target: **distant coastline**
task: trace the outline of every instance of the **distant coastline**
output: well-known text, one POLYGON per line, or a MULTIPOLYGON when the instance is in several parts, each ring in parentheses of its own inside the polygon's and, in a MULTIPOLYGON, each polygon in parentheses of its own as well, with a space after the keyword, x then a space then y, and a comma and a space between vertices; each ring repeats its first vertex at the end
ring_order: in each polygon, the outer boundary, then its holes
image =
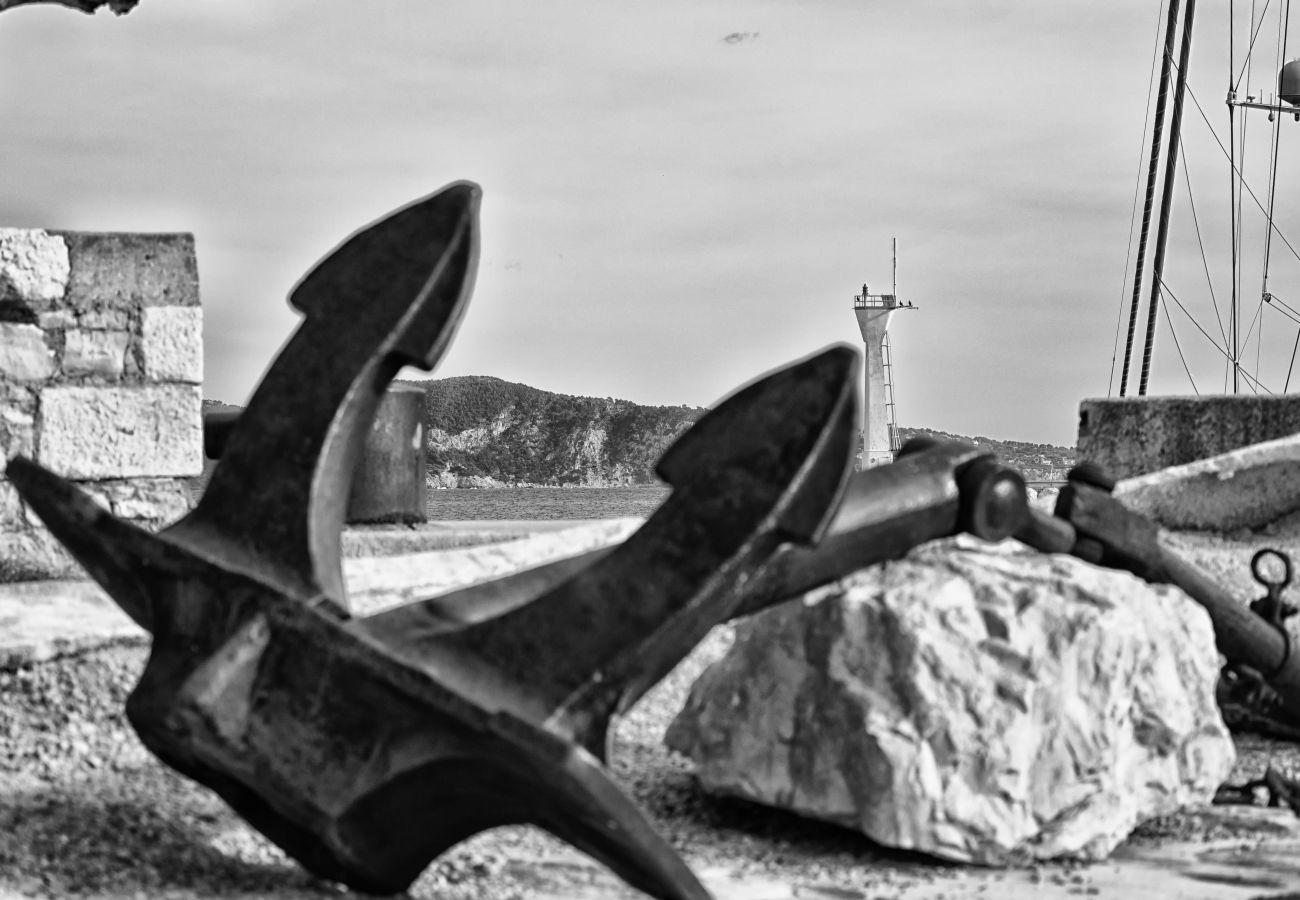
MULTIPOLYGON (((707 411, 702 407, 645 406, 622 400, 558 394, 488 376, 465 376, 404 383, 418 385, 425 393, 424 432, 426 486, 430 492, 457 490, 612 488, 662 484, 653 471, 658 460, 671 443, 707 411)), ((1027 481, 1061 481, 1075 460, 1074 448, 953 434, 935 429, 902 427, 897 430, 902 441, 919 436, 965 441, 994 454, 1005 463, 1021 471, 1027 481)), ((214 400, 203 400, 204 413, 238 411, 240 407, 214 400)), ((213 464, 209 461, 195 487, 204 484, 213 464)))

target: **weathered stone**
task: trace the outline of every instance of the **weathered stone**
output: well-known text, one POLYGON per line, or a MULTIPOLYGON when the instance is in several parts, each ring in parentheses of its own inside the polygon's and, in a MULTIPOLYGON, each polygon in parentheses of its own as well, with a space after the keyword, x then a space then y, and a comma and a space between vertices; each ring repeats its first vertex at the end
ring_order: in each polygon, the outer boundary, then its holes
POLYGON ((1095 568, 1069 557, 966 549, 958 542, 942 542, 741 622, 732 651, 702 675, 667 736, 669 746, 694 758, 705 789, 754 800, 858 829, 878 842, 960 861, 1002 865, 1061 856, 1104 858, 1141 820, 1209 799, 1233 766, 1234 748, 1213 698, 1219 662, 1207 613, 1174 588, 1149 586, 1126 573, 1095 568))
POLYGON ((100 482, 97 486, 104 496, 107 508, 118 517, 134 521, 138 524, 159 525, 172 524, 191 510, 191 502, 188 489, 184 482, 175 479, 159 478, 141 478, 128 480, 100 482))
POLYGON ((144 308, 141 319, 142 353, 145 377, 151 381, 174 381, 198 384, 202 382, 203 368, 202 314, 201 307, 161 306, 144 308))
POLYGON ((54 578, 85 578, 85 573, 55 538, 46 531, 29 529, 9 532, 0 531, 0 583, 30 581, 54 578))
POLYGON ((1192 397, 1141 397, 1106 399, 1089 399, 1081 401, 1077 446, 1078 460, 1099 464, 1118 480, 1204 459, 1261 442, 1270 441, 1300 432, 1300 395, 1205 395, 1192 397))
POLYGON ((193 237, 189 234, 155 234, 56 232, 64 237, 68 245, 70 268, 66 294, 67 303, 82 311, 106 306, 124 308, 135 306, 190 306, 198 304, 198 279, 193 237))
POLYGON ((43 332, 37 325, 6 322, 0 322, 0 379, 8 378, 18 381, 35 381, 47 379, 54 374, 55 366, 54 356, 47 344, 43 332))
MULTIPOLYGON (((631 535, 645 521, 637 516, 583 523, 560 529, 477 546, 377 557, 373 557, 373 548, 359 547, 363 557, 345 559, 344 566, 350 611, 357 615, 369 615, 420 599, 439 595, 460 587, 550 563, 582 553, 616 545, 631 535)), ((366 535, 363 530, 349 530, 345 535, 345 545, 366 535)), ((485 521, 483 530, 489 530, 492 524, 485 521)))
POLYGON ((34 421, 32 416, 20 407, 5 404, 0 406, 0 459, 7 460, 19 454, 29 457, 34 456, 34 421))
POLYGON ((126 310, 112 307, 98 307, 93 309, 83 310, 78 317, 78 324, 83 328, 90 330, 127 330, 130 320, 130 315, 126 310))
POLYGON ((47 332, 66 329, 72 327, 76 324, 76 317, 71 311, 64 309, 56 309, 39 314, 37 323, 42 330, 47 332))
POLYGON ((148 641, 150 635, 137 625, 94 582, 69 580, 55 581, 43 580, 0 586, 0 672, 42 661, 84 652, 110 644, 148 641))
POLYGON ((75 329, 67 332, 62 362, 62 373, 71 376, 96 375, 113 379, 121 378, 129 335, 124 331, 90 331, 75 329))
POLYGON ((196 386, 163 384, 138 387, 48 387, 40 395, 42 426, 36 460, 57 473, 72 479, 95 479, 146 476, 193 476, 202 472, 202 434, 200 393, 196 386))
POLYGON ((63 299, 70 271, 67 245, 60 236, 36 229, 0 228, 0 301, 15 301, 37 310, 63 299))

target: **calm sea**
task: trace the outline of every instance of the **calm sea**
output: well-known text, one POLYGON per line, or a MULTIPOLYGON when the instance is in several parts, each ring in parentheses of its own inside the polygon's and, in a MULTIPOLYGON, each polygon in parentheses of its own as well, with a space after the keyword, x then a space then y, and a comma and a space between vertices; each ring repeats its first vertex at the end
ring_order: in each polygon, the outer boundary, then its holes
POLYGON ((430 490, 427 494, 429 520, 514 519, 534 520, 545 519, 589 519, 631 516, 648 516, 662 503, 670 490, 661 484, 622 487, 557 489, 553 488, 515 488, 430 490))

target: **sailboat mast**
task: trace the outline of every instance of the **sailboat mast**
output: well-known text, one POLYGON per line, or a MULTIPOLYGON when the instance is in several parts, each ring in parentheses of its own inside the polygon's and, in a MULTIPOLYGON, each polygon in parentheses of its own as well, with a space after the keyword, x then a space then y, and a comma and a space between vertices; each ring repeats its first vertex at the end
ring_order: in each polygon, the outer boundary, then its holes
POLYGON ((1151 285, 1145 343, 1139 385, 1139 395, 1146 395, 1159 305, 1171 201, 1176 172, 1184 98, 1196 4, 1196 0, 1187 0, 1183 24, 1183 30, 1170 131, 1170 138, 1165 168, 1157 242, 1151 285))
POLYGON ((1153 129, 1143 214, 1136 261, 1133 290, 1127 330, 1126 343, 1119 393, 1121 398, 1126 395, 1137 321, 1139 313, 1142 279, 1144 269, 1146 249, 1150 228, 1163 132, 1163 127, 1174 48, 1174 42, 1179 10, 1178 0, 1170 0, 1153 129))
POLYGON ((1232 104, 1235 98, 1235 0, 1230 0, 1229 7, 1228 49, 1229 57, 1227 94, 1228 100, 1227 109, 1229 120, 1229 217, 1231 248, 1231 267, 1229 333, 1229 362, 1232 372, 1232 391, 1235 396, 1239 391, 1239 372, 1237 364, 1239 316, 1238 309, 1238 270, 1240 219, 1237 189, 1239 181, 1244 179, 1244 175, 1238 172, 1236 160, 1236 125, 1237 111, 1232 104))

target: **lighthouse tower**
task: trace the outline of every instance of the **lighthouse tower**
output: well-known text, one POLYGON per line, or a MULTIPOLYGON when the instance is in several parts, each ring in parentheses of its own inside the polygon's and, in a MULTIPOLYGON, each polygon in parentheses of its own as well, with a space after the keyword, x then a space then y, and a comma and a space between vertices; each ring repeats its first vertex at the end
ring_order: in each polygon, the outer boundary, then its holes
POLYGON ((898 448, 893 391, 892 366, 888 338, 888 326, 895 309, 916 309, 911 303, 903 304, 898 301, 896 290, 896 239, 894 245, 894 290, 887 294, 871 294, 867 285, 863 284, 861 294, 854 296, 853 308, 865 346, 866 357, 863 426, 863 450, 860 462, 861 469, 893 461, 894 451, 898 448))

